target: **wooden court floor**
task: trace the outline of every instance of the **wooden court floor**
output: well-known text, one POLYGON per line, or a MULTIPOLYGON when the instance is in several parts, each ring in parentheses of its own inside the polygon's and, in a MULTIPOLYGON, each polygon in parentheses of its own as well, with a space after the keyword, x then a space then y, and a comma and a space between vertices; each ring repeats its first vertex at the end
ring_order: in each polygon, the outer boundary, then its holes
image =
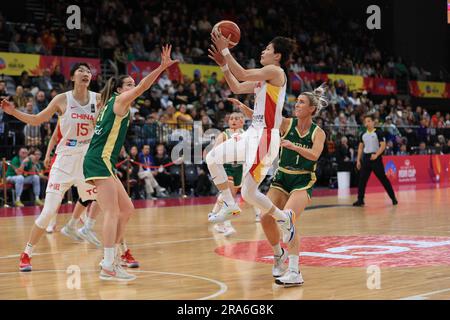
MULTIPOLYGON (((0 218, 0 299, 450 299, 450 188, 402 191, 398 193, 399 205, 394 208, 384 192, 367 195, 365 208, 352 208, 353 197, 315 197, 312 205, 297 222, 302 241, 300 264, 305 283, 302 287, 284 288, 275 285, 271 273, 271 254, 260 225, 256 223, 249 208, 244 206, 243 215, 233 223, 238 232, 228 239, 213 232, 206 220, 211 205, 200 205, 172 207, 151 207, 139 209, 130 221, 127 233, 128 245, 142 266, 135 271, 138 279, 128 284, 104 282, 98 279, 98 264, 102 256, 102 251, 88 244, 73 243, 59 233, 44 236, 33 254, 33 271, 29 273, 18 273, 18 256, 26 242, 30 227, 34 220, 34 216, 6 217, 0 218)), ((68 214, 59 214, 59 227, 69 218, 68 214)), ((100 231, 101 217, 95 228, 100 231)))

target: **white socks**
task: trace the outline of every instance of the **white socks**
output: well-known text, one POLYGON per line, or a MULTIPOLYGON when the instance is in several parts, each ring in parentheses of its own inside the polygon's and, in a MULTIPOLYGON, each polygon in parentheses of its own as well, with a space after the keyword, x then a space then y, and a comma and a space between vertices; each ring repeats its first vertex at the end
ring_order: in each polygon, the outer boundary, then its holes
POLYGON ((32 256, 33 246, 32 244, 28 243, 27 244, 25 248, 24 251, 30 258, 32 256))
POLYGON ((285 220, 286 218, 286 214, 281 210, 275 206, 275 211, 274 209, 273 216, 278 220, 285 220))
POLYGON ((76 228, 77 226, 78 219, 74 219, 73 216, 69 221, 67 225, 71 228, 76 228))
POLYGON ((289 270, 298 273, 299 271, 299 255, 289 255, 289 270))
POLYGON ((281 256, 283 252, 281 247, 279 243, 278 244, 272 247, 274 252, 274 256, 281 257, 281 256))
POLYGON ((92 229, 94 227, 96 220, 89 217, 87 217, 85 223, 84 223, 86 228, 88 229, 92 229))
POLYGON ((104 251, 103 267, 104 266, 108 268, 111 268, 114 262, 115 256, 115 247, 107 248, 105 246, 104 251))
POLYGON ((223 201, 227 204, 225 205, 230 206, 235 204, 235 201, 230 189, 229 188, 224 190, 223 189, 222 193, 223 201))

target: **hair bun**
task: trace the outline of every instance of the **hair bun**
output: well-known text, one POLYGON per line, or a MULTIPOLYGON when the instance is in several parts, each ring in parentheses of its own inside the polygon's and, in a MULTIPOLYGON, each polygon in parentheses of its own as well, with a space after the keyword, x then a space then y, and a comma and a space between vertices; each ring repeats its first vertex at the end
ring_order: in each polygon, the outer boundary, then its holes
POLYGON ((320 86, 313 90, 314 95, 316 95, 319 99, 323 97, 324 97, 327 86, 325 82, 320 85, 320 86))

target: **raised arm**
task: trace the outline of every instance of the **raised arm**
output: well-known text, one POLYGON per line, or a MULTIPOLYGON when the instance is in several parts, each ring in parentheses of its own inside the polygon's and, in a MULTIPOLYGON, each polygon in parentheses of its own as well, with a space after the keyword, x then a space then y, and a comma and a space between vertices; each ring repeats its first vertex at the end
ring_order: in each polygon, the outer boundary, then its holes
POLYGON ((325 132, 321 128, 317 128, 317 133, 314 137, 313 144, 312 148, 310 149, 305 148, 294 145, 291 141, 287 140, 282 140, 281 146, 292 150, 298 153, 305 158, 313 161, 317 161, 321 154, 323 150, 326 137, 325 132))
POLYGON ((251 119, 253 116, 254 111, 250 108, 238 100, 233 98, 228 98, 227 101, 231 102, 234 106, 239 108, 241 111, 246 117, 251 119))
POLYGON ((55 96, 47 107, 39 113, 35 115, 22 112, 16 109, 10 102, 5 99, 1 101, 1 106, 6 113, 11 115, 23 122, 31 125, 36 126, 41 124, 50 120, 52 116, 56 113, 62 113, 66 110, 61 107, 65 99, 65 94, 59 94, 55 96))
POLYGON ((267 65, 262 68, 258 69, 244 69, 236 60, 231 54, 228 48, 228 43, 229 39, 227 39, 219 33, 215 33, 211 33, 212 40, 214 44, 217 49, 224 57, 225 62, 228 67, 237 80, 242 81, 271 81, 276 79, 280 79, 280 81, 284 82, 284 73, 281 68, 274 65, 267 65))
POLYGON ((258 83, 255 81, 251 81, 239 82, 227 66, 224 58, 213 44, 210 49, 208 49, 209 53, 209 57, 217 63, 221 68, 224 74, 225 79, 231 90, 235 94, 243 94, 254 93, 254 89, 258 83))
POLYGON ((160 66, 159 66, 143 79, 140 82, 137 86, 132 89, 122 93, 116 99, 115 106, 114 106, 116 114, 123 115, 127 113, 131 103, 140 96, 153 85, 153 83, 157 80, 161 73, 172 65, 179 62, 176 60, 171 60, 171 46, 167 45, 163 47, 161 55, 161 62, 160 66))

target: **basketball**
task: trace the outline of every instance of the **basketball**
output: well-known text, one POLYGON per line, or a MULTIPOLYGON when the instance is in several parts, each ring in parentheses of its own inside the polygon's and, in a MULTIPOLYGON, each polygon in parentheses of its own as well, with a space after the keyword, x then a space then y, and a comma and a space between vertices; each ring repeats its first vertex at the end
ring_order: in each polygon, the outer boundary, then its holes
POLYGON ((216 32, 220 31, 220 32, 223 36, 227 38, 231 35, 230 39, 229 48, 233 48, 235 46, 239 43, 241 34, 240 29, 237 24, 231 21, 227 20, 223 20, 214 25, 212 32, 216 32))

